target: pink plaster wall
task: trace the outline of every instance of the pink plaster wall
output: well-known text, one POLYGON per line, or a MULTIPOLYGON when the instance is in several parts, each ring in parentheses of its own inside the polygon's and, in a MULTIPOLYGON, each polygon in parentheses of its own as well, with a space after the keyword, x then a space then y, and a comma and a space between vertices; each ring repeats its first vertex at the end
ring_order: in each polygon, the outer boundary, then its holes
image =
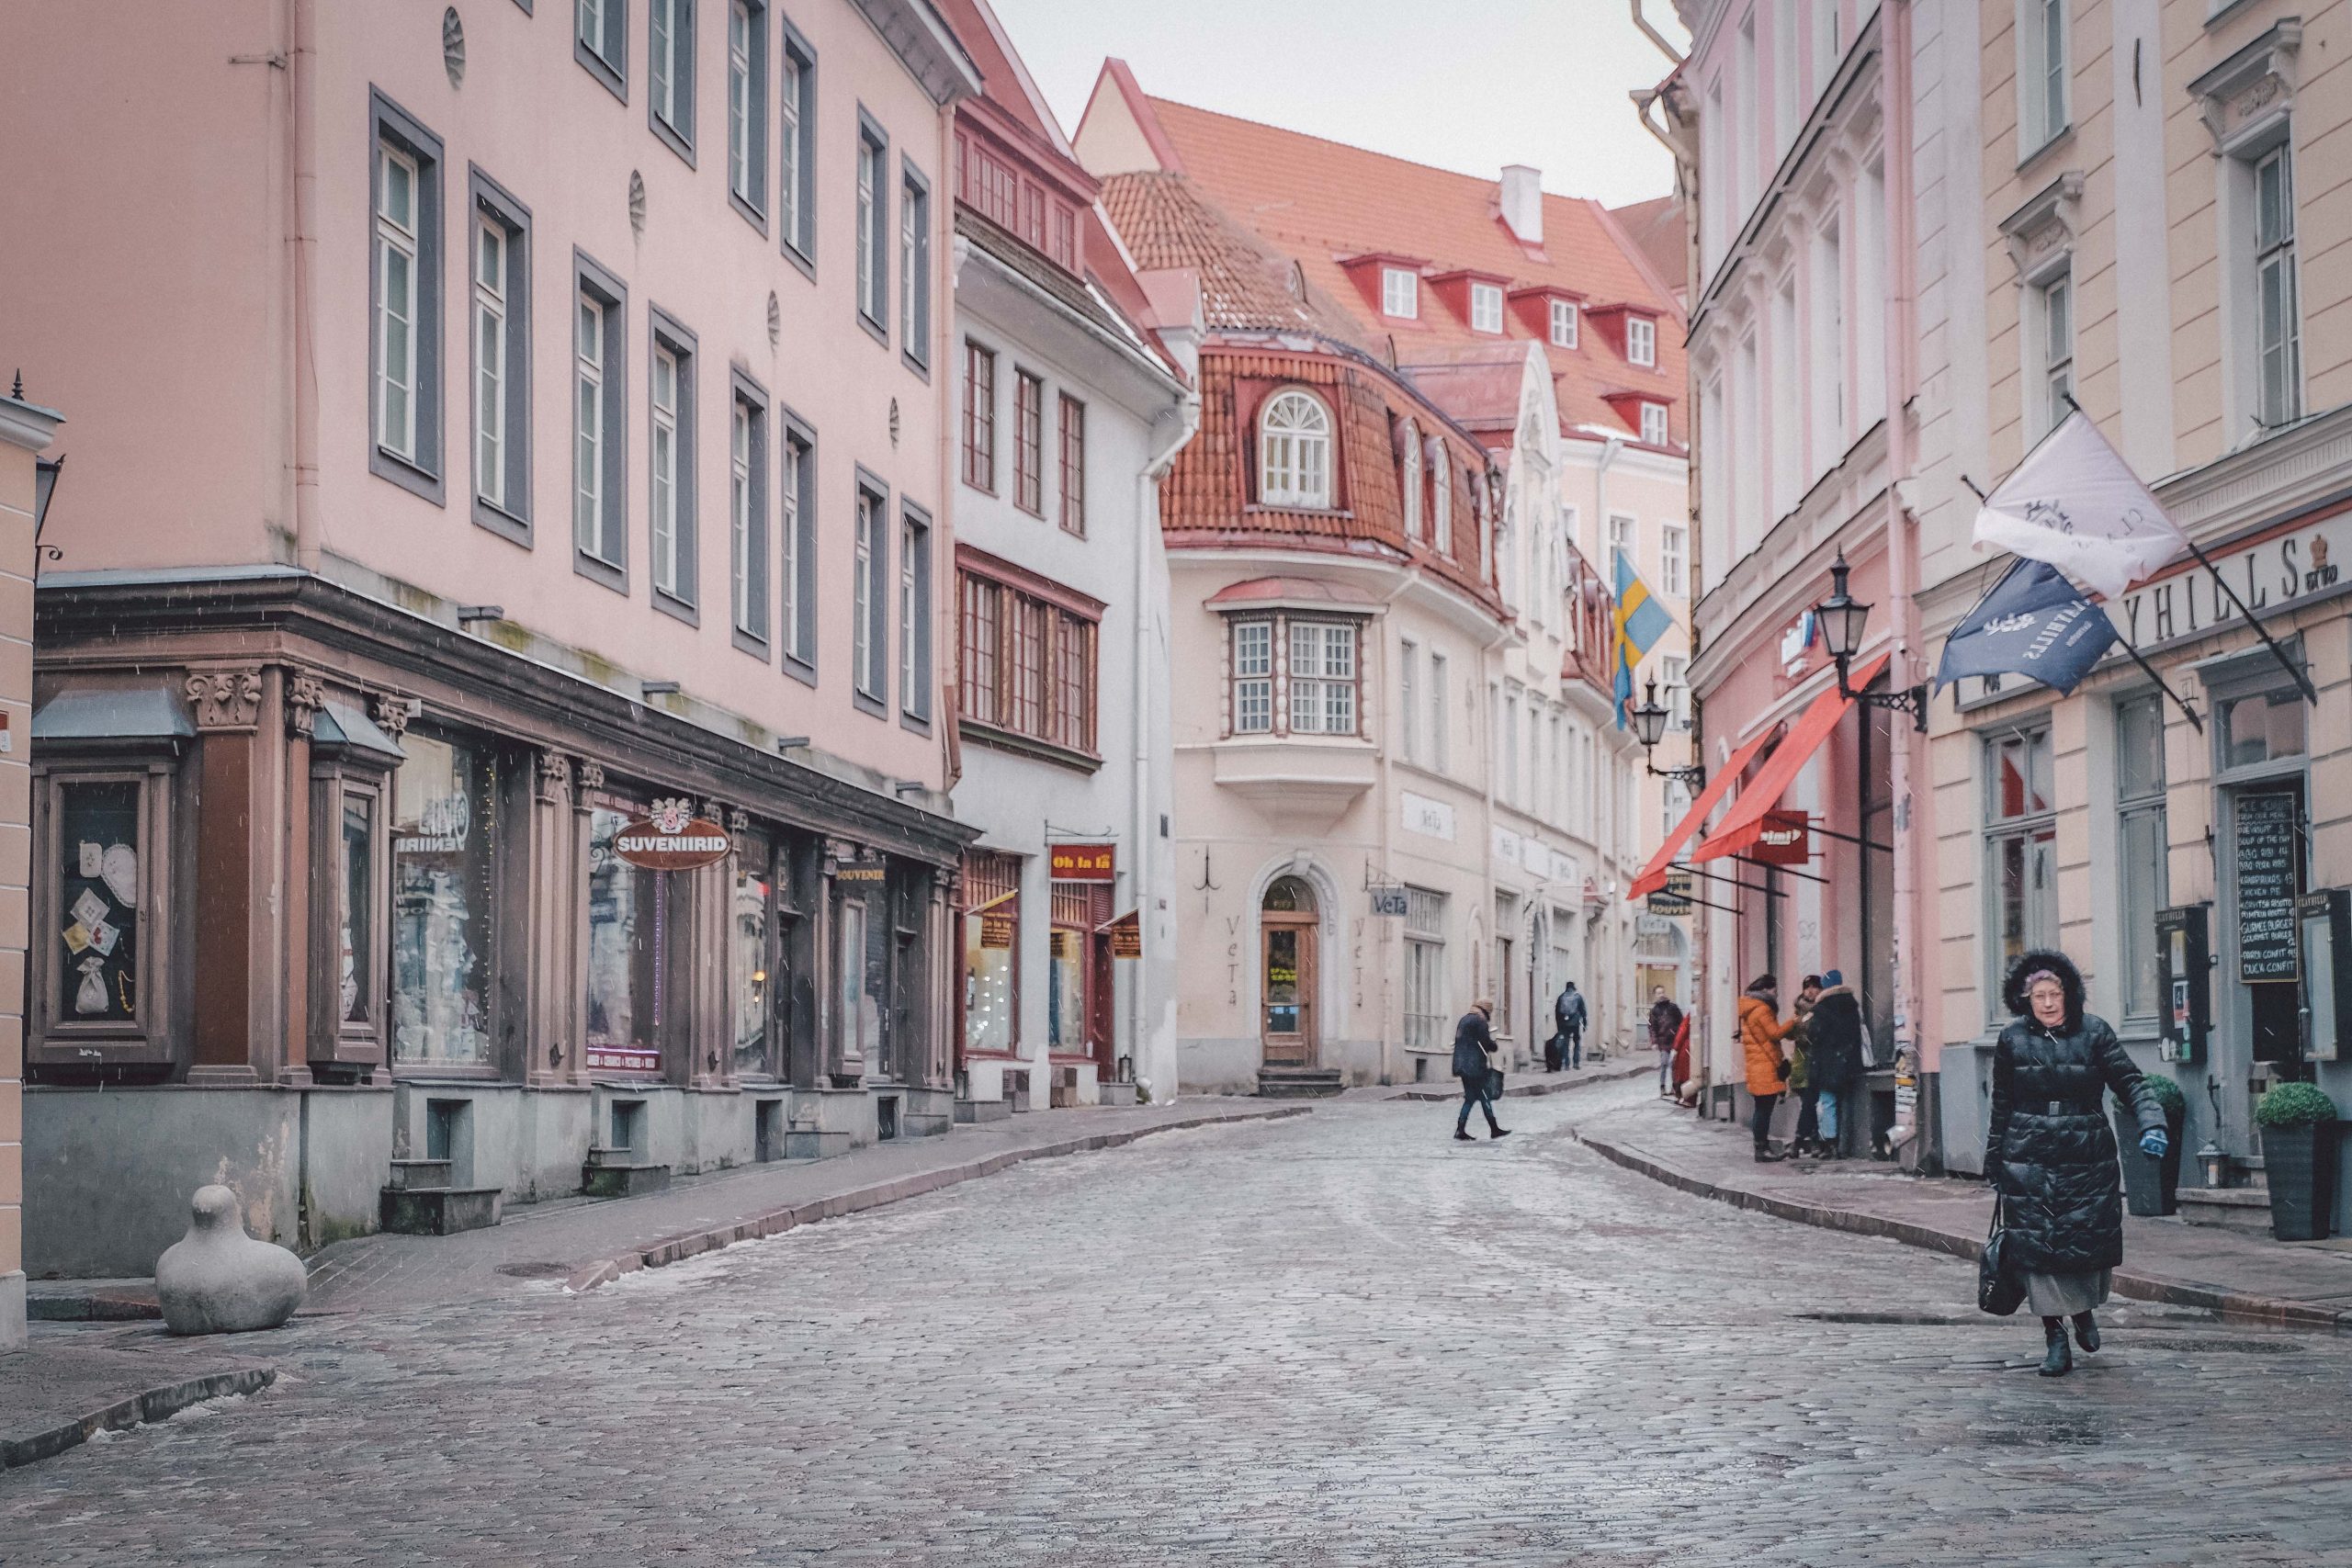
MULTIPOLYGON (((703 4, 697 29, 696 165, 691 168, 648 128, 644 6, 629 8, 629 100, 624 104, 574 61, 571 5, 481 0, 462 6, 467 69, 455 87, 444 68, 440 6, 315 5, 316 293, 320 537, 331 576, 337 557, 454 603, 493 602, 537 633, 901 777, 942 778, 940 743, 899 725, 895 612, 887 720, 854 709, 849 658, 854 470, 861 464, 892 488, 894 602, 897 502, 910 499, 933 515, 934 671, 952 658, 944 430, 948 184, 939 108, 847 0, 817 0, 790 9, 818 56, 815 281, 781 256, 772 211, 764 234, 735 212, 725 193, 724 7, 703 4), (447 505, 434 505, 368 470, 370 85, 442 138, 442 448, 447 505), (730 645, 726 421, 732 364, 818 430, 819 685, 814 691, 730 645), (533 547, 521 547, 472 524, 466 253, 468 166, 472 164, 532 212, 533 547), (570 510, 571 307, 575 245, 627 284, 628 597, 574 572, 570 510), (933 376, 903 364, 897 334, 895 194, 889 346, 879 344, 854 319, 854 148, 860 106, 889 132, 891 181, 907 157, 933 182, 933 376), (698 628, 651 607, 647 529, 647 365, 652 305, 697 333, 698 628), (628 220, 630 171, 643 174, 648 217, 641 239, 628 220), (769 291, 782 310, 780 342, 767 335, 769 291)), ((296 0, 141 6, 138 24, 100 26, 71 0, 23 0, 0 11, 0 133, 14 149, 19 209, 43 220, 0 225, 0 336, 49 399, 72 406, 73 502, 51 520, 63 570, 293 561, 289 73, 266 58, 288 51, 296 0)))

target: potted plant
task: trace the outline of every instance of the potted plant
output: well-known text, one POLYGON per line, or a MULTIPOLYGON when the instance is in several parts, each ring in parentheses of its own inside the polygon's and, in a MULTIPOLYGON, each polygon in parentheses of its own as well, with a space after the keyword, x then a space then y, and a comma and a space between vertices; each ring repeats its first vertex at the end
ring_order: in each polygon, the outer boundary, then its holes
POLYGON ((2290 1081, 2272 1088, 2256 1105, 2255 1116, 2260 1129, 2275 1238, 2294 1241, 2323 1239, 2330 1235, 2336 1172, 2337 1107, 2316 1085, 2290 1081))
POLYGON ((2143 1077, 2164 1111, 2167 1134, 2167 1151, 2161 1160, 2146 1156, 2139 1147, 2141 1133, 2135 1110, 2119 1099, 2113 1101, 2112 1114, 2120 1160, 2128 1213, 2139 1216, 2165 1216, 2177 1213, 2177 1189, 2183 1158, 2186 1100, 2176 1081, 2168 1076, 2150 1073, 2143 1077))

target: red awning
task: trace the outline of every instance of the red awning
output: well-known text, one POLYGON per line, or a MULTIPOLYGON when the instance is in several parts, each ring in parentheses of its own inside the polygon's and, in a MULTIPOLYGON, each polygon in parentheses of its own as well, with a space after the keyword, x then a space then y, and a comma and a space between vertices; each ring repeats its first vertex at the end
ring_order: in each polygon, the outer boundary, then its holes
POLYGON ((1766 729, 1738 750, 1713 774, 1684 817, 1669 831, 1659 849, 1631 886, 1628 901, 1641 901, 1650 893, 1665 887, 1668 867, 1678 851, 1702 825, 1707 816, 1732 787, 1751 760, 1772 737, 1773 730, 1766 729))
MULTIPOLYGON (((1693 851, 1691 860, 1698 862, 1742 852, 1753 846, 1765 829, 1765 816, 1779 805, 1781 795, 1853 705, 1834 684, 1821 693, 1806 709, 1716 829, 1693 851)), ((1861 692, 1883 670, 1891 655, 1883 653, 1850 672, 1849 689, 1861 692)))

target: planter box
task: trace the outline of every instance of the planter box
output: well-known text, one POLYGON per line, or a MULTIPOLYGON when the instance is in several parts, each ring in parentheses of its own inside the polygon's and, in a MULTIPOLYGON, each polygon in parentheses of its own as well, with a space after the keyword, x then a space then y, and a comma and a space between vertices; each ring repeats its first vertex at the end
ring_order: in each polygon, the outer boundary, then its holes
POLYGON ((2168 1151, 2161 1160, 2149 1157, 2137 1146, 2141 1133, 2136 1118, 2120 1108, 2114 1110, 2112 1118, 2119 1151, 2128 1213, 2143 1217, 2171 1216, 2178 1211, 2178 1179, 2182 1163, 2185 1109, 2166 1111, 2168 1151))
POLYGON ((2275 1238, 2285 1242, 2324 1239, 2331 1235, 2336 1172, 2336 1145, 2339 1122, 2329 1122, 2301 1127, 2261 1129, 2261 1138, 2275 1238))

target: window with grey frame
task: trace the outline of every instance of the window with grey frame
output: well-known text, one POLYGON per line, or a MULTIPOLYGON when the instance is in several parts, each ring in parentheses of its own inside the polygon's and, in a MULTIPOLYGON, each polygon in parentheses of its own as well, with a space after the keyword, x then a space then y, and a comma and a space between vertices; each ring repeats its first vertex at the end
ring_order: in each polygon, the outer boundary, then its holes
POLYGON ((575 60, 616 96, 627 102, 627 57, 628 0, 575 0, 575 60))
POLYGON ((876 120, 860 109, 855 167, 856 288, 857 313, 861 322, 887 345, 889 331, 886 315, 889 295, 888 137, 876 120))
POLYGON ((932 716, 933 661, 932 521, 929 513, 909 502, 901 505, 899 533, 899 605, 900 660, 900 706, 903 718, 927 728, 932 716))
POLYGON ((442 456, 442 141, 379 93, 371 92, 370 403, 370 470, 438 504, 444 499, 442 456))
POLYGON ((738 647, 765 659, 769 636, 768 579, 769 542, 768 458, 768 400, 764 390, 739 371, 733 377, 729 427, 729 513, 730 615, 733 639, 738 647))
POLYGON ((2019 164, 2044 147, 2068 128, 2068 0, 2020 0, 2018 31, 2019 111, 2019 164))
POLYGON ((478 169, 470 172, 471 333, 473 362, 471 420, 474 465, 473 521, 525 546, 530 543, 531 336, 530 332, 530 213, 478 169))
POLYGON ((1406 943, 1405 1005, 1406 1046, 1408 1050, 1431 1052, 1442 1049, 1446 1043, 1448 1021, 1445 963, 1445 919, 1447 897, 1443 893, 1407 886, 1407 911, 1404 921, 1406 943))
POLYGON ((2040 430, 2052 430, 2064 421, 2071 408, 2074 381, 2075 339, 2071 269, 2063 269, 2038 288, 2041 346, 2040 379, 2044 392, 2040 430))
POLYGON ((665 313, 656 309, 649 312, 650 330, 649 387, 649 566, 656 607, 692 617, 698 599, 696 479, 696 338, 665 313))
POLYGON ((889 553, 888 531, 888 494, 887 488, 861 472, 857 484, 853 544, 853 672, 855 702, 876 714, 885 711, 888 703, 888 594, 887 589, 889 553))
POLYGON ((2169 900, 2164 717, 2161 694, 2150 693, 2122 700, 2115 705, 2116 771, 2119 870, 2118 889, 2121 920, 2123 1014, 2128 1018, 2155 1018, 2160 1011, 2159 961, 2155 916, 2169 900))
POLYGON ((2054 945, 2058 927, 2052 741, 2047 725, 2007 729, 1984 738, 1985 766, 1984 828, 1988 929, 1988 1000, 1993 1016, 2000 1016, 1999 989, 2009 964, 2027 950, 2054 945))
POLYGON ((776 108, 778 127, 778 229, 784 252, 806 269, 814 266, 817 56, 805 39, 786 22, 784 27, 776 108))
POLYGON ((782 564, 779 644, 786 670, 812 684, 816 675, 818 611, 816 598, 817 539, 816 434, 788 412, 783 416, 780 451, 779 536, 782 564))
POLYGON ((2265 427, 2279 427, 2301 415, 2299 309, 2296 248, 2296 220, 2291 143, 2284 140, 2253 162, 2256 230, 2254 249, 2257 345, 2257 418, 2265 427))
POLYGON ((697 77, 695 67, 695 0, 646 0, 648 28, 648 124, 654 134, 693 167, 695 161, 695 107, 697 77))
POLYGON ((769 67, 768 11, 763 0, 728 0, 728 175, 730 201, 743 216, 764 232, 767 209, 767 188, 769 67))
POLYGON ((932 283, 930 258, 930 189, 927 182, 910 162, 902 165, 899 204, 900 342, 902 352, 915 368, 927 374, 931 336, 932 283))
POLYGON ((571 484, 576 569, 620 592, 627 592, 626 504, 626 288, 606 270, 575 251, 573 299, 571 305, 573 384, 571 484))

